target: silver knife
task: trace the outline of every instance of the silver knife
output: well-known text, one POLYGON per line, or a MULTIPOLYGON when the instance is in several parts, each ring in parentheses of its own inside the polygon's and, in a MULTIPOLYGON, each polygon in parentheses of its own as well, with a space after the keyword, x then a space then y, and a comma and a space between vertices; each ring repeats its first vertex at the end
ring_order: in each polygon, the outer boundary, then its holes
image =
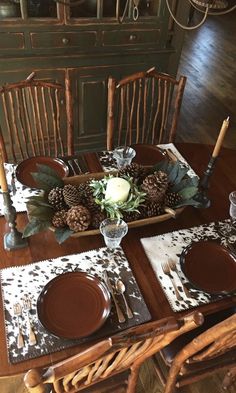
POLYGON ((80 173, 82 173, 83 172, 79 163, 79 160, 77 159, 75 159, 73 160, 78 169, 79 169, 80 173))
POLYGON ((110 280, 106 270, 105 270, 103 274, 104 280, 106 284, 114 302, 118 318, 118 319, 120 323, 124 323, 125 322, 125 318, 123 313, 116 299, 114 291, 110 280))

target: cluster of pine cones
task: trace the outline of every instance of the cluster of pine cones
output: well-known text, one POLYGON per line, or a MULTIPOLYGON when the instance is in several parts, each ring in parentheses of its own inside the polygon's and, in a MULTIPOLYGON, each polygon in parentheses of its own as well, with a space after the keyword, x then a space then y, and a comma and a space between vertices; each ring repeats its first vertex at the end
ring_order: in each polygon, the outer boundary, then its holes
POLYGON ((130 221, 138 219, 156 216, 164 213, 164 208, 167 207, 173 208, 177 203, 181 201, 181 198, 179 194, 174 192, 170 192, 171 184, 168 183, 168 177, 166 173, 160 170, 153 173, 149 173, 149 170, 145 167, 142 166, 135 163, 133 163, 128 166, 124 168, 119 171, 118 176, 123 176, 125 175, 133 178, 133 180, 136 184, 140 186, 140 189, 146 193, 145 202, 139 207, 140 214, 134 213, 130 213, 128 217, 125 217, 126 221, 130 221))
POLYGON ((93 196, 93 191, 88 182, 76 186, 68 184, 62 188, 56 187, 51 190, 48 195, 48 201, 53 207, 55 211, 52 220, 53 227, 60 228, 67 226, 75 232, 84 231, 90 226, 94 228, 98 228, 100 224, 106 217, 105 213, 101 211, 99 206, 95 202, 93 196))
MULTIPOLYGON (((99 205, 95 201, 93 195, 93 190, 90 184, 90 180, 77 186, 68 184, 62 188, 56 187, 51 190, 48 195, 48 201, 53 207, 55 211, 52 221, 53 226, 59 228, 67 226, 75 232, 84 231, 90 227, 97 229, 102 221, 106 218, 106 212, 102 211, 99 205)), ((180 200, 180 196, 176 193, 169 192, 168 175, 162 171, 159 171, 149 174, 146 168, 135 163, 132 163, 119 171, 117 176, 122 177, 127 176, 132 177, 133 181, 140 189, 146 193, 145 201, 139 208, 139 212, 123 212, 123 219, 128 222, 148 217, 160 215, 164 212, 164 207, 174 207, 180 200)))

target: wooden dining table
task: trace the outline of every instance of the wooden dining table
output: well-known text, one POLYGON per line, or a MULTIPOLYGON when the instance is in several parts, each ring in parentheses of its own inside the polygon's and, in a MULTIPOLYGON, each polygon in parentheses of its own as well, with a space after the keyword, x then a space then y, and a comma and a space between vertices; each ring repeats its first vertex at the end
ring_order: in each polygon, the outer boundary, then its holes
MULTIPOLYGON (((186 311, 175 313, 171 308, 163 291, 157 279, 141 244, 140 239, 144 237, 148 237, 219 220, 223 220, 229 217, 229 193, 236 189, 236 150, 222 148, 209 182, 208 196, 211 202, 210 207, 200 209, 189 206, 176 218, 172 218, 166 221, 130 229, 121 244, 153 320, 175 315, 180 316, 190 312, 186 311)), ((32 236, 28 240, 28 247, 13 251, 5 251, 3 245, 3 239, 0 245, 0 269, 4 268, 29 264, 49 258, 53 258, 74 253, 79 253, 105 246, 101 235, 89 236, 67 239, 63 244, 58 244, 52 231, 46 231, 32 236)), ((10 364, 8 360, 5 334, 4 313, 2 299, 2 294, 0 299, 0 377, 20 374, 32 368, 45 366, 73 355, 87 344, 79 345, 15 364, 10 364)), ((212 146, 188 143, 177 143, 176 147, 197 174, 201 177, 206 169, 213 149, 212 146)), ((196 308, 204 314, 210 314, 229 307, 235 304, 236 296, 231 296, 196 308)), ((95 154, 87 152, 85 155, 88 166, 91 172, 97 172, 99 168, 95 154)), ((17 227, 22 231, 28 221, 26 213, 17 213, 17 227)), ((8 226, 4 217, 0 217, 0 230, 3 238, 4 233, 8 232, 8 226)))

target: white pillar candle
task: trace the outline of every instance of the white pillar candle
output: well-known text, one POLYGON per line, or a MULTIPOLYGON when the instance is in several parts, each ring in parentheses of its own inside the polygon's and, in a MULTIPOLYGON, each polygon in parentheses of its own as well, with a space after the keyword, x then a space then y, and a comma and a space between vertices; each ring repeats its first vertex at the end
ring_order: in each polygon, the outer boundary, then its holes
POLYGON ((105 195, 105 199, 108 199, 113 202, 124 202, 127 200, 129 193, 130 189, 130 185, 128 181, 122 178, 116 177, 115 177, 108 180, 105 195))

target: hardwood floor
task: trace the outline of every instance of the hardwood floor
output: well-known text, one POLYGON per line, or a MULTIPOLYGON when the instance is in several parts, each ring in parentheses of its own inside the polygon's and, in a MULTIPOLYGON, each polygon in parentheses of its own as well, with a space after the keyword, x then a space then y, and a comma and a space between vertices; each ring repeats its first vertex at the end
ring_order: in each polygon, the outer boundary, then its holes
MULTIPOLYGON (((235 12, 220 16, 209 16, 204 24, 198 29, 186 32, 178 73, 188 76, 182 106, 178 132, 178 140, 186 142, 200 142, 214 144, 224 119, 230 116, 230 126, 224 141, 224 146, 236 149, 236 66, 236 22, 235 24, 236 10, 235 12)), ((198 21, 199 13, 194 14, 194 23, 198 21)))
MULTIPOLYGON (((179 69, 179 74, 184 74, 188 78, 183 101, 179 125, 178 136, 178 141, 210 143, 214 145, 223 120, 230 115, 230 127, 224 141, 225 146, 236 149, 236 66, 236 25, 235 21, 236 11, 227 15, 216 17, 209 17, 202 27, 193 31, 187 32, 179 69)), ((152 362, 148 361, 142 368, 136 393, 162 393, 163 389, 154 373, 152 362)), ((217 374, 192 385, 179 389, 177 393, 221 393, 222 374, 217 374)), ((0 379, 0 393, 25 393, 21 377, 0 379)), ((236 385, 227 392, 236 393, 236 385)))

